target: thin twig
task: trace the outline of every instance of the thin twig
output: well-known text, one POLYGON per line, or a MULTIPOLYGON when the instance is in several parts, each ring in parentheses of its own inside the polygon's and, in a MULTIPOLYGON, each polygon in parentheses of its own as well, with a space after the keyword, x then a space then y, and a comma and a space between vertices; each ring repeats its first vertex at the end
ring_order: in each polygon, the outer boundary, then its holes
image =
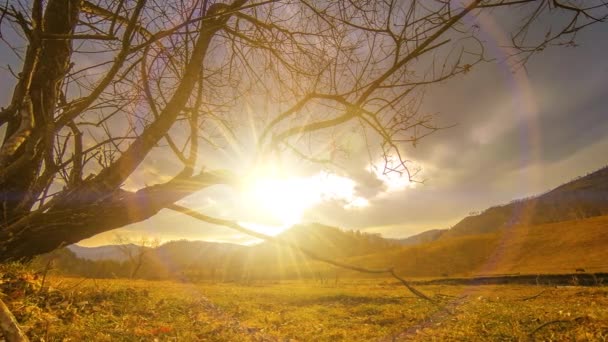
POLYGON ((543 294, 543 293, 547 291, 545 288, 544 290, 543 290, 537 294, 534 295, 529 297, 525 297, 520 299, 521 301, 525 301, 537 298, 538 297, 543 294))
POLYGON ((531 340, 534 335, 536 333, 547 326, 554 324, 565 323, 571 323, 574 321, 568 320, 552 320, 554 321, 549 321, 542 324, 537 327, 532 331, 528 334, 531 340))
POLYGON ((319 261, 341 268, 352 270, 363 273, 376 274, 388 273, 393 277, 398 280, 410 291, 415 295, 432 303, 436 304, 435 300, 431 298, 415 288, 404 279, 398 276, 395 272, 393 268, 383 269, 370 269, 337 261, 323 257, 309 250, 289 241, 276 237, 269 236, 246 228, 234 221, 226 220, 208 216, 177 204, 170 204, 167 208, 195 218, 202 221, 217 225, 221 225, 251 236, 276 244, 288 247, 303 254, 312 259, 319 261))
POLYGON ((570 320, 555 320, 546 322, 540 325, 533 330, 528 334, 530 340, 536 340, 533 338, 535 333, 536 333, 540 330, 548 326, 553 324, 566 323, 579 323, 579 324, 588 320, 589 320, 589 316, 580 316, 570 320))

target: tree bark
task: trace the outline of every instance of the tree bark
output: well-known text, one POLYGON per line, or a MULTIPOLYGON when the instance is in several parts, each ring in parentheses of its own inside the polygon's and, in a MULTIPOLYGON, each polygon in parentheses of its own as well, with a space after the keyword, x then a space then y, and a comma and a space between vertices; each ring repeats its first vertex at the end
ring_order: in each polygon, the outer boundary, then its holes
MULTIPOLYGON (((185 107, 200 76, 207 50, 215 34, 224 26, 230 15, 212 14, 202 25, 191 57, 184 70, 183 77, 172 97, 157 119, 148 126, 142 132, 115 162, 101 170, 97 176, 79 183, 73 188, 66 188, 54 197, 51 205, 46 208, 31 211, 43 190, 53 179, 40 172, 51 172, 55 166, 53 147, 55 132, 55 115, 60 96, 62 82, 69 68, 72 51, 72 39, 52 39, 35 41, 30 38, 30 46, 39 46, 37 58, 36 68, 32 70, 31 85, 24 90, 23 98, 31 98, 34 126, 28 138, 8 160, 8 164, 16 165, 15 160, 22 159, 17 167, 11 168, 10 174, 3 174, 0 169, 0 200, 2 204, 0 222, 0 261, 28 259, 36 255, 51 251, 63 245, 74 243, 99 233, 150 218, 164 207, 204 187, 223 182, 222 175, 206 174, 188 178, 193 169, 189 168, 173 180, 164 184, 145 188, 134 193, 120 189, 121 185, 167 133, 185 107)), ((49 0, 44 16, 44 26, 37 34, 64 36, 72 34, 78 19, 82 0, 49 0)), ((16 116, 8 125, 7 136, 15 132, 20 125, 20 118, 16 116)), ((237 0, 231 5, 221 5, 222 9, 232 9, 243 5, 247 0, 237 0)))
MULTIPOLYGON (((36 60, 35 67, 30 71, 32 75, 21 75, 20 84, 24 85, 24 89, 17 89, 24 93, 21 101, 16 106, 20 108, 26 105, 26 97, 30 98, 33 118, 33 128, 28 138, 15 152, 9 159, 9 163, 22 158, 23 162, 15 172, 0 180, 0 200, 3 204, 2 215, 4 222, 9 222, 28 211, 37 197, 34 187, 41 169, 46 154, 52 148, 54 128, 53 121, 60 90, 65 75, 68 70, 72 51, 72 41, 68 39, 42 40, 40 36, 42 32, 46 34, 69 35, 74 31, 80 10, 81 0, 50 0, 47 5, 42 27, 34 27, 30 40, 30 47, 26 59, 31 58, 36 60), (25 78, 31 78, 31 83, 23 82, 25 78)), ((9 121, 5 141, 16 133, 21 123, 21 116, 15 116, 9 121)), ((47 158, 46 163, 52 162, 52 158, 47 158)))
POLYGON ((105 198, 100 200, 99 194, 91 190, 87 184, 83 184, 82 190, 74 192, 44 213, 32 214, 18 225, 14 225, 0 232, 0 262, 15 260, 27 260, 36 255, 49 252, 63 245, 68 245, 100 233, 145 220, 157 214, 160 210, 189 195, 206 187, 217 184, 232 184, 236 181, 232 175, 220 172, 209 172, 194 177, 186 178, 177 177, 166 183, 148 187, 133 193, 118 189, 105 198))

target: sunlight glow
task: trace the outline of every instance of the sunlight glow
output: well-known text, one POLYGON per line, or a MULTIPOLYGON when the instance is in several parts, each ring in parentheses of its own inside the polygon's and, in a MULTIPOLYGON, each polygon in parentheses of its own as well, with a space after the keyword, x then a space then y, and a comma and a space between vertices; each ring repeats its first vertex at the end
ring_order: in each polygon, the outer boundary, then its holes
POLYGON ((356 183, 351 179, 327 172, 321 172, 308 177, 283 176, 273 169, 262 172, 257 172, 247 183, 245 191, 247 198, 264 212, 264 216, 268 216, 280 224, 274 227, 248 223, 248 225, 257 231, 268 234, 275 234, 293 225, 301 222, 305 211, 323 202, 338 201, 346 209, 360 208, 370 204, 366 199, 356 194, 356 183))
MULTIPOLYGON (((288 229, 290 226, 285 225, 275 226, 260 224, 256 223, 246 222, 239 221, 238 224, 246 228, 266 235, 275 236, 288 229)), ((261 242, 264 240, 253 238, 247 243, 249 245, 261 242)))
POLYGON ((383 183, 386 188, 386 192, 394 192, 401 191, 407 188, 413 188, 415 183, 411 182, 406 172, 390 171, 385 171, 384 165, 384 161, 369 166, 369 171, 373 173, 383 183))

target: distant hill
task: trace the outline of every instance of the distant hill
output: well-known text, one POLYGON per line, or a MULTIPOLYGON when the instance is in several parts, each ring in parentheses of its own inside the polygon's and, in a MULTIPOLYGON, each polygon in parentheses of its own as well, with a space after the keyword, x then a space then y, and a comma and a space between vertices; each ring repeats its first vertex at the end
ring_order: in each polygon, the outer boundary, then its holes
MULTIPOLYGON (((589 272, 608 271, 608 209, 608 168, 604 168, 558 187, 540 196, 514 201, 508 204, 490 208, 477 215, 466 217, 449 230, 435 229, 401 240, 384 239, 379 235, 344 230, 319 224, 297 225, 277 236, 282 240, 294 243, 322 256, 372 268, 385 268, 392 265, 400 274, 409 277, 473 276, 483 274, 572 272, 576 269, 583 269, 589 272)), ((327 278, 329 274, 345 275, 349 273, 309 259, 296 251, 267 242, 252 246, 196 241, 173 241, 147 251, 147 261, 138 274, 143 277, 164 279, 174 277, 196 280, 231 281, 247 281, 259 279, 327 278)), ((93 276, 111 276, 121 274, 117 269, 129 263, 116 245, 91 248, 70 245, 70 249, 76 256, 89 260, 88 264, 78 266, 79 272, 87 272, 97 266, 93 276), (106 265, 94 265, 94 261, 108 261, 106 265)), ((129 248, 140 248, 132 244, 129 248)))
MULTIPOLYGON (((265 242, 252 246, 200 241, 189 241, 183 240, 169 242, 150 250, 146 255, 147 261, 140 271, 141 276, 152 278, 162 278, 174 276, 185 277, 192 279, 211 279, 222 280, 239 279, 243 277, 258 278, 292 278, 304 273, 308 276, 318 273, 318 268, 313 269, 311 261, 303 255, 288 248, 265 242)), ((333 227, 317 224, 296 225, 276 237, 294 243, 317 254, 336 259, 341 259, 377 253, 399 247, 397 243, 384 239, 380 235, 363 233, 356 231, 346 231, 333 227)), ((89 248, 73 245, 68 248, 79 258, 95 261, 107 260, 125 262, 126 258, 117 246, 105 246, 89 248)))
POLYGON ((401 245, 406 246, 416 245, 419 244, 431 242, 437 240, 441 235, 447 231, 447 229, 435 229, 429 230, 406 238, 400 239, 392 239, 401 245))
MULTIPOLYGON (((127 255, 120 249, 118 245, 109 245, 94 247, 85 247, 77 245, 71 245, 66 247, 73 252, 77 257, 84 259, 96 261, 97 260, 110 260, 117 261, 121 262, 127 260, 127 255)), ((140 247, 131 243, 127 248, 134 249, 139 249, 140 247)))
POLYGON ((437 237, 442 239, 460 236, 481 234, 494 232, 501 228, 516 225, 534 225, 580 219, 604 215, 608 215, 608 166, 599 170, 562 185, 540 196, 513 201, 508 204, 489 208, 477 215, 466 217, 450 229, 437 237))
POLYGON ((409 246, 431 242, 440 239, 447 239, 456 237, 483 234, 495 232, 502 228, 517 225, 533 225, 574 220, 605 215, 608 215, 608 166, 584 176, 579 177, 539 196, 514 200, 507 204, 494 206, 487 209, 478 214, 465 217, 450 229, 433 229, 402 239, 393 239, 398 243, 405 246, 409 246))
MULTIPOLYGON (((296 225, 282 233, 278 235, 278 238, 297 244, 302 247, 317 253, 330 257, 347 257, 364 255, 386 250, 388 248, 396 247, 398 244, 392 241, 383 238, 378 234, 362 233, 358 231, 342 230, 335 227, 315 223, 304 225, 296 225)), ((271 243, 262 243, 258 248, 266 248, 271 243)))
POLYGON ((403 248, 385 253, 350 259, 352 262, 370 267, 380 267, 392 264, 400 274, 409 277, 433 277, 487 275, 522 273, 530 274, 543 273, 574 273, 576 269, 582 269, 586 272, 608 272, 608 215, 590 218, 531 226, 519 226, 504 228, 492 233, 460 236, 403 248))
POLYGON ((240 245, 227 243, 221 243, 201 241, 196 241, 180 240, 178 241, 171 241, 161 245, 155 249, 154 253, 160 257, 170 259, 176 263, 186 263, 202 258, 222 257, 240 250, 246 249, 248 247, 240 245))
MULTIPOLYGON (((377 236, 345 231, 321 225, 299 226, 282 234, 282 238, 289 239, 321 255, 368 268, 384 268, 393 266, 400 275, 411 278, 514 274, 572 273, 579 268, 589 272, 607 272, 608 266, 608 215, 597 217, 537 225, 523 225, 504 227, 492 233, 459 236, 405 246, 401 246, 377 236)), ((313 261, 293 250, 268 243, 249 246, 196 241, 173 241, 153 249, 139 275, 151 279, 177 278, 195 281, 201 280, 224 281, 251 281, 267 279, 288 279, 301 278, 325 280, 330 277, 360 277, 368 275, 333 268, 322 263, 313 261)), ((106 277, 122 274, 111 267, 125 268, 124 263, 98 264, 90 262, 78 268, 79 272, 94 277, 106 277)), ((89 254, 99 258, 104 248, 90 248, 89 254)), ((86 248, 79 248, 81 255, 86 248)), ((67 265, 75 264, 71 261, 67 265)))

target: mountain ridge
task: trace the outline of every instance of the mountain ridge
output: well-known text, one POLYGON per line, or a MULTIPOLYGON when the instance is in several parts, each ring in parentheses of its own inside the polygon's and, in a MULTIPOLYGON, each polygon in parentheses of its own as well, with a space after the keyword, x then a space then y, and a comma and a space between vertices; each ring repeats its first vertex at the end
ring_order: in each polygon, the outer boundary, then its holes
MULTIPOLYGON (((472 275, 476 273, 540 272, 554 269, 559 272, 587 267, 608 269, 608 265, 600 265, 595 261, 608 259, 603 247, 608 241, 608 166, 561 185, 539 196, 516 200, 504 205, 493 206, 476 215, 465 217, 450 229, 431 230, 403 239, 385 239, 379 235, 341 229, 320 224, 299 224, 279 234, 278 238, 302 247, 322 256, 372 268, 384 268, 390 264, 405 275, 415 277, 442 277, 456 275, 472 275), (562 269, 557 269, 549 263, 558 263, 562 269), (563 248, 575 254, 565 253, 563 248)), ((180 274, 191 279, 216 279, 225 280, 246 278, 283 279, 305 276, 317 277, 330 271, 328 266, 312 261, 299 252, 267 242, 249 246, 201 241, 182 241, 169 242, 151 250, 150 261, 152 269, 162 269, 164 276, 180 274)), ((125 257, 115 257, 120 248, 110 245, 89 249, 78 246, 68 247, 78 256, 100 261, 114 254, 114 261, 125 262, 125 257)))
POLYGON ((608 215, 608 165, 583 176, 577 177, 542 194, 526 198, 517 199, 505 204, 492 206, 475 215, 466 216, 449 229, 435 229, 422 232, 400 240, 405 245, 417 244, 417 241, 426 242, 461 236, 491 233, 505 227, 520 225, 535 225, 560 222, 599 216, 608 215))

